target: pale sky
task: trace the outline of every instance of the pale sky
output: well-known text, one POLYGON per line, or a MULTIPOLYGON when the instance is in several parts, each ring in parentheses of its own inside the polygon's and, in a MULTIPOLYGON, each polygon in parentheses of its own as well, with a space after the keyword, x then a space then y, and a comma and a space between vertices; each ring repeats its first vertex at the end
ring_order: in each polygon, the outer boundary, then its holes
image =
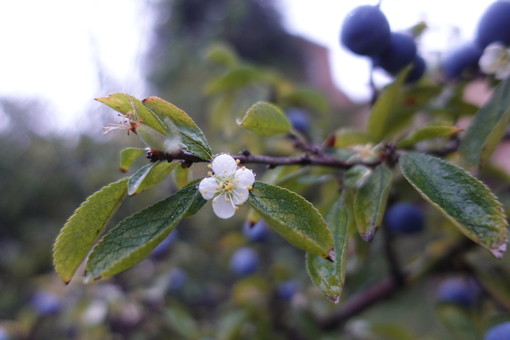
MULTIPOLYGON (((52 101, 58 129, 64 131, 76 126, 85 113, 94 103, 92 98, 104 95, 106 90, 128 92, 138 97, 148 96, 140 69, 141 53, 146 50, 145 37, 150 28, 150 17, 144 7, 148 0, 17 0, 13 1, 0 1, 0 41, 2 48, 0 59, 0 96, 38 96, 52 101), (99 85, 98 69, 109 85, 108 90, 99 85)), ((278 0, 289 31, 311 39, 331 48, 331 62, 336 82, 349 96, 358 101, 366 100, 370 96, 367 84, 369 68, 367 59, 350 54, 339 46, 338 39, 341 22, 350 10, 362 4, 374 4, 378 1, 340 0, 278 0)), ((463 0, 383 0, 381 8, 389 19, 392 30, 403 30, 422 20, 426 20, 430 27, 423 37, 420 47, 424 56, 429 56, 436 52, 443 52, 456 43, 471 40, 477 22, 482 12, 493 1, 481 0, 470 2, 463 0), (452 39, 452 32, 458 26, 461 35, 452 39)), ((2 122, 2 116, 0 111, 0 129, 2 122)))

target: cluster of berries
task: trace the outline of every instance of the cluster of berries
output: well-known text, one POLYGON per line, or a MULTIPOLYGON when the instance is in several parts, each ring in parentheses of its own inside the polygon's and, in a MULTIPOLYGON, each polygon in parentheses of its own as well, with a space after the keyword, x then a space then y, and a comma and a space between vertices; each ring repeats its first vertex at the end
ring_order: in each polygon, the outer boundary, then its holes
POLYGON ((343 23, 340 38, 342 44, 353 53, 371 58, 374 65, 384 70, 394 76, 407 66, 411 64, 413 65, 406 79, 406 83, 415 82, 421 78, 425 72, 426 68, 426 64, 424 59, 418 55, 416 43, 413 36, 400 32, 392 32, 388 20, 378 6, 364 5, 356 8, 348 14, 343 23))
POLYGON ((441 69, 444 75, 448 79, 460 79, 474 75, 480 70, 487 74, 493 74, 498 79, 506 79, 510 74, 510 44, 510 1, 506 0, 499 0, 491 4, 484 13, 479 20, 474 41, 466 43, 456 48, 446 55, 441 64, 441 69))

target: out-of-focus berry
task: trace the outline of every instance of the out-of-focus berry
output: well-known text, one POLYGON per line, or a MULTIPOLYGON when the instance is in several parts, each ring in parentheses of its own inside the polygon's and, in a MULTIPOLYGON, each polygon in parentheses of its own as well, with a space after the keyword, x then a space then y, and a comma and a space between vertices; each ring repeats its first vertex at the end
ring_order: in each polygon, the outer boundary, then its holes
POLYGON ((356 8, 348 14, 343 23, 341 33, 341 43, 352 52, 360 55, 375 56, 381 53, 389 45, 391 32, 387 18, 377 6, 364 5, 356 8))
POLYGON ((415 59, 417 55, 417 49, 416 44, 413 38, 406 34, 395 32, 391 33, 391 37, 389 45, 385 48, 381 54, 374 58, 375 65, 382 68, 391 74, 396 74, 415 59))
POLYGON ((239 276, 245 276, 254 273, 258 269, 259 263, 259 258, 256 252, 252 248, 243 247, 235 251, 232 256, 230 262, 230 268, 232 272, 239 276))
POLYGON ((499 0, 489 6, 480 19, 478 25, 476 33, 476 43, 483 49, 492 43, 499 42, 506 46, 510 46, 510 1, 504 0, 499 0))
POLYGON ((451 278, 444 281, 439 285, 437 293, 438 300, 441 302, 451 303, 459 305, 463 307, 470 307, 474 305, 480 293, 480 289, 474 280, 465 278, 451 278))
POLYGON ((425 225, 424 216, 422 212, 419 208, 412 204, 407 202, 401 202, 395 204, 389 208, 387 212, 386 211, 385 222, 386 226, 391 230, 396 233, 403 234, 411 234, 419 232, 423 230, 425 225))
POLYGON ((261 219, 253 225, 248 221, 243 224, 243 233, 247 239, 253 242, 262 242, 266 241, 269 235, 269 227, 265 221, 261 219))
POLYGON ((484 340, 506 340, 510 339, 510 322, 507 322, 494 326, 487 331, 485 335, 484 340))

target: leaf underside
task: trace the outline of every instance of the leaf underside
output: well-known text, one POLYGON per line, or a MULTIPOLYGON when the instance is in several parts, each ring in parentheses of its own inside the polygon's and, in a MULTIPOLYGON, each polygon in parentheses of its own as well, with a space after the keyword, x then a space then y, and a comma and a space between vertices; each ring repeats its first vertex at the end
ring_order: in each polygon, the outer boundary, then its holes
POLYGON ((353 204, 353 209, 356 226, 362 238, 366 241, 370 241, 374 238, 376 231, 381 225, 386 207, 387 201, 391 187, 392 175, 392 171, 384 164, 375 168, 361 186, 356 192, 353 204))
POLYGON ((469 168, 475 168, 485 163, 488 159, 503 136, 510 120, 510 78, 499 84, 490 100, 478 113, 474 118, 463 139, 462 139, 459 151, 463 161, 463 165, 469 168))
POLYGON ((178 132, 182 138, 183 149, 192 154, 206 160, 212 160, 212 152, 205 136, 201 130, 187 113, 170 103, 158 97, 150 97, 143 100, 143 104, 160 118, 164 121, 166 119, 170 119, 177 129, 178 132))
POLYGON ((278 108, 270 103, 262 102, 258 102, 248 109, 248 110, 240 123, 241 126, 261 136, 270 136, 283 135, 290 132, 291 128, 291 125, 283 112, 278 108))
POLYGON ((347 207, 343 198, 339 198, 334 204, 326 216, 327 225, 332 235, 334 243, 334 253, 333 262, 310 253, 306 253, 306 267, 312 282, 317 285, 330 301, 337 304, 340 300, 340 296, 345 282, 345 267, 347 256, 346 248, 348 237, 349 223, 348 219, 350 218, 347 207))

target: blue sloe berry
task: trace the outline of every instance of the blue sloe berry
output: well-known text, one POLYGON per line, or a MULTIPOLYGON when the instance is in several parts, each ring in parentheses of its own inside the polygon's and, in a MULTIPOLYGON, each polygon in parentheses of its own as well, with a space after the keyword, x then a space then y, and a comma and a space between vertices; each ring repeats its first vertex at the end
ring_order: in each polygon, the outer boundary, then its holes
POLYGON ((286 280, 288 281, 281 282, 277 287, 277 293, 278 297, 284 300, 289 300, 298 292, 299 288, 299 283, 294 280, 286 280))
POLYGON ((237 275, 241 276, 245 276, 254 273, 258 269, 259 263, 259 259, 257 253, 251 248, 244 247, 240 248, 234 252, 230 260, 230 267, 231 271, 237 275))
POLYGON ((152 256, 156 258, 160 258, 164 256, 168 251, 171 246, 172 245, 176 242, 179 236, 179 234, 177 230, 173 230, 167 237, 152 250, 151 255, 152 256))
POLYGON ((478 46, 473 43, 468 43, 459 47, 447 54, 441 63, 441 69, 445 77, 449 79, 457 79, 468 73, 472 74, 478 71, 479 68, 478 63, 483 51, 478 46))
POLYGON ((262 219, 253 224, 253 225, 248 221, 243 224, 243 233, 247 239, 253 242, 262 242, 266 241, 269 235, 269 228, 266 222, 262 219))
POLYGON ((391 74, 396 74, 406 66, 413 62, 417 54, 417 48, 414 39, 410 36, 404 33, 392 32, 390 42, 383 52, 374 58, 374 64, 382 68, 391 74))
POLYGON ((406 79, 406 83, 413 83, 417 81, 425 74, 426 68, 426 63, 424 59, 421 56, 417 55, 413 62, 412 67, 408 74, 406 79))
POLYGON ((386 213, 385 218, 385 224, 393 232, 401 234, 411 234, 419 232, 423 230, 425 225, 424 216, 421 210, 414 205, 408 202, 399 202, 390 207, 386 213))
POLYGON ((30 302, 31 306, 41 315, 50 315, 58 313, 62 307, 62 302, 61 298, 54 293, 49 291, 41 291, 32 296, 30 302))
POLYGON ((480 292, 480 288, 473 279, 463 278, 458 277, 456 278, 451 278, 443 281, 439 286, 437 292, 438 301, 443 302, 452 303, 466 308, 470 307, 474 305, 478 297, 480 292))
POLYGON ((352 52, 360 55, 373 56, 380 54, 388 45, 390 41, 391 32, 387 18, 377 6, 364 5, 356 8, 348 14, 343 23, 340 38, 342 44, 352 52))
POLYGON ((308 114, 305 110, 297 108, 291 108, 286 111, 286 115, 289 120, 291 123, 294 129, 304 134, 306 134, 307 133, 310 126, 310 118, 308 114))
POLYGON ((494 326, 487 331, 485 335, 484 340, 506 340, 510 339, 510 322, 507 322, 494 326))
POLYGON ((510 45, 510 1, 500 0, 491 4, 483 14, 479 21, 476 33, 476 43, 483 49, 493 42, 500 42, 504 45, 510 45))

